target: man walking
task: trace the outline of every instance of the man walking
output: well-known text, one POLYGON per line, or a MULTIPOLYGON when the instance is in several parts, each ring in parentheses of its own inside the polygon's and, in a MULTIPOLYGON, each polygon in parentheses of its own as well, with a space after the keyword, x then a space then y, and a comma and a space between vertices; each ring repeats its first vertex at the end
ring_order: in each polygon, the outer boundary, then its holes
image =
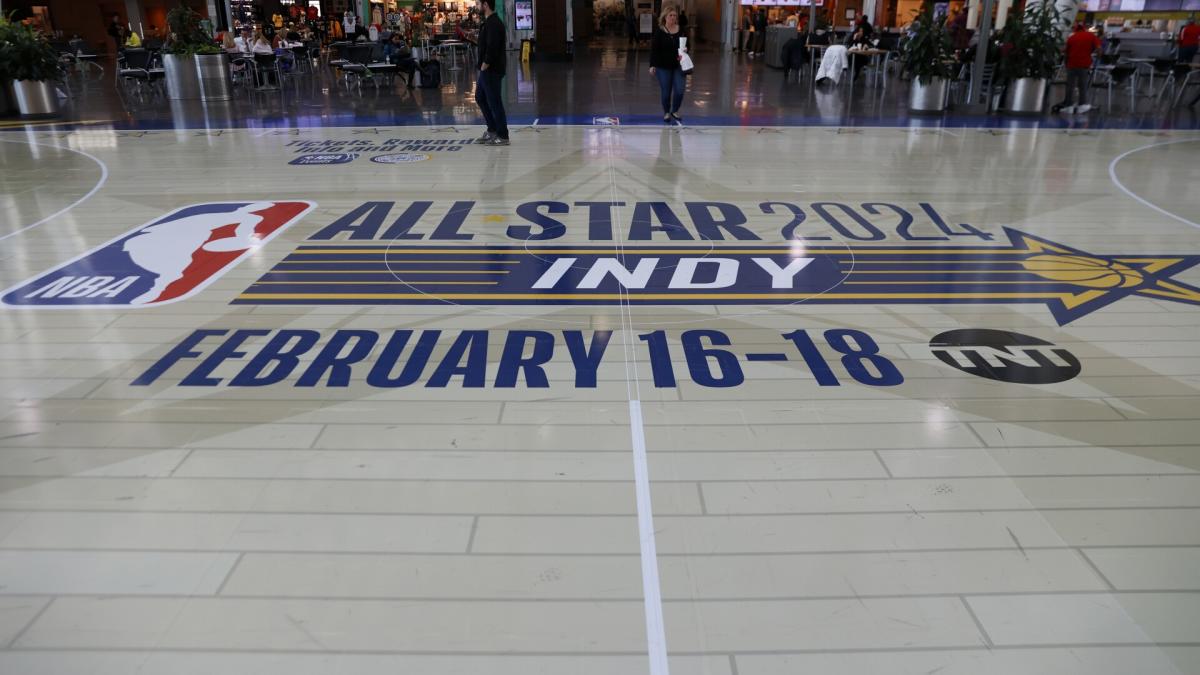
POLYGON ((1088 112, 1092 107, 1087 103, 1090 73, 1093 63, 1093 54, 1101 51, 1101 42, 1098 37, 1085 29, 1083 23, 1077 23, 1071 36, 1067 39, 1065 49, 1065 64, 1067 72, 1065 100, 1053 108, 1054 111, 1061 111, 1067 114, 1088 112), (1079 106, 1074 105, 1076 89, 1079 93, 1079 106))
POLYGON ((478 34, 479 72, 476 85, 475 99, 487 123, 487 130, 479 140, 482 144, 496 146, 506 146, 510 144, 508 127, 502 99, 502 79, 505 74, 506 31, 503 23, 495 13, 495 0, 481 0, 482 8, 485 18, 478 34))
POLYGON ((754 44, 749 56, 763 56, 765 49, 766 34, 768 23, 766 10, 761 9, 755 14, 754 21, 754 44))
POLYGON ((107 34, 114 40, 115 46, 114 54, 118 54, 126 42, 126 29, 125 25, 121 24, 119 15, 114 13, 111 17, 110 23, 107 29, 107 34))

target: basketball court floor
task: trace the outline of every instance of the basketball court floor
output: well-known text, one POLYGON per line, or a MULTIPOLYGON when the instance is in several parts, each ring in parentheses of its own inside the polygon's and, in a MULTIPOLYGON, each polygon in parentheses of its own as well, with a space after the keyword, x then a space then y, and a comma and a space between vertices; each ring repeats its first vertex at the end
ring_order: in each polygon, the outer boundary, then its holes
POLYGON ((481 127, 375 127, 142 131, 83 124, 0 131, 0 672, 17 674, 404 673, 428 675, 1170 674, 1200 671, 1200 131, 596 126, 515 127, 509 149, 468 144, 481 127))

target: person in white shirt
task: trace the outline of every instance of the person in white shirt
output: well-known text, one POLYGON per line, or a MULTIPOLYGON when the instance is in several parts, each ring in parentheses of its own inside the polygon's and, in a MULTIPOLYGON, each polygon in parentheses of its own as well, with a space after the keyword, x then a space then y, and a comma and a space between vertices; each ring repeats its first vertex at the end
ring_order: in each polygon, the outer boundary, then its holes
POLYGON ((268 41, 261 30, 256 30, 252 44, 252 52, 255 54, 273 54, 274 51, 269 40, 268 41))
POLYGON ((237 35, 234 39, 234 45, 237 51, 242 54, 251 54, 251 42, 249 29, 243 28, 240 34, 237 35))

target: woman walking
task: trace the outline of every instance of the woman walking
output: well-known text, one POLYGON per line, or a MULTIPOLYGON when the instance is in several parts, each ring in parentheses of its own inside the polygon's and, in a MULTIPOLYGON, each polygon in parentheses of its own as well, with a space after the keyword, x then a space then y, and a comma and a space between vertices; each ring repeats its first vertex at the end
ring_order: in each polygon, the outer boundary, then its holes
POLYGON ((682 102, 686 85, 685 78, 680 62, 682 49, 680 40, 685 36, 679 24, 678 10, 672 5, 664 4, 661 11, 659 25, 653 33, 651 49, 650 75, 657 77, 660 87, 664 122, 683 122, 678 112, 682 102))

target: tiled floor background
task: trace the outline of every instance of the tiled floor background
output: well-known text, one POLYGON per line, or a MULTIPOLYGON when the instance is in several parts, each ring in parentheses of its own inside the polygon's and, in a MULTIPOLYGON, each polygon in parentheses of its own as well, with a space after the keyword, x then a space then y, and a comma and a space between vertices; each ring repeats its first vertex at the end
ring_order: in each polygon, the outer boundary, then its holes
MULTIPOLYGON (((646 672, 647 652, 621 316, 615 308, 508 308, 229 305, 229 301, 307 235, 361 202, 376 199, 476 199, 485 214, 531 199, 722 200, 931 201, 951 217, 995 230, 1003 224, 1098 253, 1200 253, 1200 231, 1139 204, 1112 186, 1108 163, 1130 149, 1200 136, 1120 132, 856 130, 606 130, 565 127, 518 134, 508 151, 478 148, 411 166, 287 167, 286 136, 249 132, 33 132, 0 136, 2 236, 74 202, 109 172, 103 187, 79 208, 0 243, 0 285, 10 286, 178 205, 229 198, 312 199, 319 209, 193 300, 144 311, 2 311, 0 324, 0 673, 248 673, 595 674, 646 672), (147 388, 129 382, 195 328, 540 329, 618 327, 595 389, 574 389, 569 359, 555 356, 548 390, 313 388, 179 388, 180 369, 147 388)), ((1143 674, 1200 673, 1200 308, 1130 297, 1061 328, 1042 305, 709 307, 631 308, 634 329, 716 327, 743 347, 779 344, 780 331, 840 327, 868 330, 907 378, 896 388, 818 388, 799 362, 749 364, 740 389, 652 388, 643 350, 638 356, 670 667, 675 674, 772 675, 784 673, 1143 674), (1086 364, 1075 381, 1034 387, 990 382, 943 367, 926 346, 931 335, 958 326, 1026 331, 1068 348, 1086 364)), ((1134 153, 1112 169, 1127 188, 1184 219, 1197 220, 1195 143, 1177 143, 1134 153)), ((362 138, 353 128, 298 131, 309 138, 362 138)))

